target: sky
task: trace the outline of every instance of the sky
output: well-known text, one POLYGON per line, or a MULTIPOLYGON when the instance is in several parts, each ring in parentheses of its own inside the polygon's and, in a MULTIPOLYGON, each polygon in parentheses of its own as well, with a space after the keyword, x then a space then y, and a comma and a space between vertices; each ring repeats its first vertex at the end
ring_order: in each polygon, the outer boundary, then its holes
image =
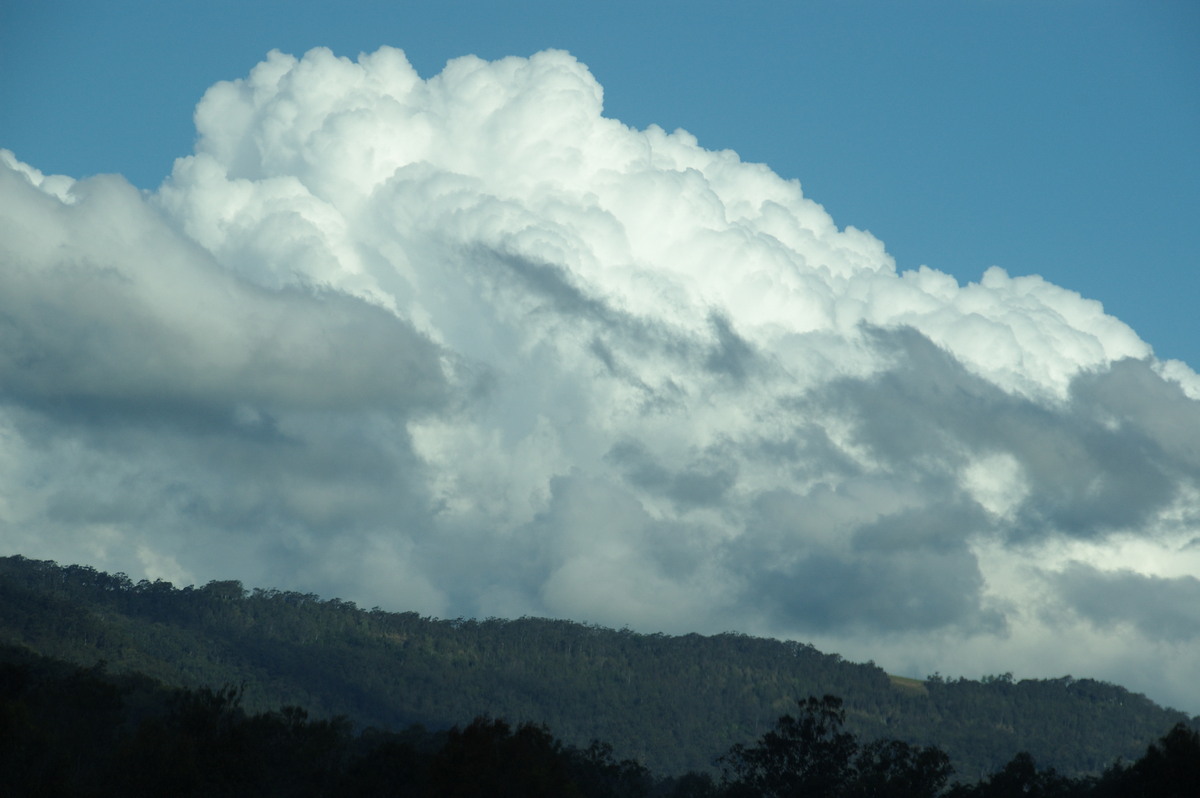
POLYGON ((1200 196, 1200 14, 1193 4, 1073 2, 690 4, 118 3, 43 3, 0 9, 0 550, 190 585, 228 578, 445 617, 545 615, 667 633, 738 631, 792 638, 900 673, 1105 678, 1195 714, 1200 709, 1200 376, 1193 303, 1200 287, 1192 241, 1200 196))

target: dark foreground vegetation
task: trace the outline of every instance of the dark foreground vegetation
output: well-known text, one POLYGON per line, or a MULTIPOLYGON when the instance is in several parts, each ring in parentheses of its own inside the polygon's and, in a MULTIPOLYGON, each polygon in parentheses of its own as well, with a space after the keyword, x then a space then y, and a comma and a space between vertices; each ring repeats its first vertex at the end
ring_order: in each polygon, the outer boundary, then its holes
MULTIPOLYGON (((200 588, 142 581, 81 566, 0 557, 0 642, 88 669, 106 661, 106 681, 122 688, 150 679, 191 696, 218 696, 222 707, 237 700, 227 716, 265 729, 286 726, 296 734, 324 730, 340 741, 340 768, 381 759, 376 749, 409 751, 385 730, 411 729, 400 736, 417 754, 441 750, 448 729, 478 716, 504 720, 509 736, 524 739, 553 728, 552 748, 581 761, 607 753, 606 768, 636 761, 658 776, 720 785, 721 773, 750 777, 735 752, 795 708, 797 696, 840 695, 839 730, 857 741, 848 768, 868 771, 870 759, 935 749, 947 755, 956 781, 985 785, 999 773, 1019 774, 1029 762, 1013 760, 1014 751, 1031 751, 1040 766, 1072 779, 1099 776, 1116 761, 1133 762, 1181 721, 1196 729, 1196 721, 1115 685, 1075 678, 1015 680, 1007 674, 981 679, 899 679, 870 664, 857 664, 805 645, 734 634, 670 637, 546 619, 444 620, 359 608, 351 602, 277 590, 246 590, 237 582, 211 582, 200 588), (882 738, 907 747, 871 745, 882 738), (211 685, 241 685, 234 694, 211 685), (279 707, 306 707, 303 716, 279 707), (612 745, 592 750, 595 738, 612 745)), ((145 721, 169 719, 139 688, 122 698, 122 716, 114 731, 127 750, 145 721)))
POLYGON ((755 741, 736 745, 718 759, 719 773, 697 772, 663 778, 631 760, 616 760, 609 745, 595 741, 584 749, 563 744, 545 726, 481 717, 463 727, 433 733, 416 726, 400 733, 370 729, 355 734, 345 718, 313 719, 300 707, 250 714, 241 707, 241 688, 170 689, 142 675, 109 675, 103 667, 84 669, 7 646, 0 650, 0 772, 5 796, 296 796, 397 796, 563 798, 834 796, 841 798, 1007 798, 1013 796, 1060 798, 1156 796, 1200 796, 1200 736, 1180 723, 1131 765, 1115 763, 1099 777, 1070 778, 1039 768, 1028 754, 1017 754, 1005 767, 975 784, 946 786, 953 773, 948 756, 939 749, 884 738, 866 743, 845 730, 843 702, 833 696, 807 699, 755 741))

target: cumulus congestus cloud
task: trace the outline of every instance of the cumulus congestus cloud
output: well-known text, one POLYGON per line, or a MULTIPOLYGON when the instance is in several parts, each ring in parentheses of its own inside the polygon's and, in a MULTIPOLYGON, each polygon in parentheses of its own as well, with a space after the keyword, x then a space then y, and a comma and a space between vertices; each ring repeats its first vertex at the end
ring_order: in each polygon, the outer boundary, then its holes
POLYGON ((602 89, 584 66, 562 51, 491 62, 462 57, 424 81, 396 49, 384 49, 353 62, 316 49, 300 59, 274 52, 245 78, 212 86, 196 108, 197 144, 155 193, 141 194, 119 177, 48 177, 4 152, 0 184, 0 532, 8 550, 188 582, 226 576, 442 615, 548 614, 671 632, 737 630, 797 637, 900 670, 1071 672, 1121 680, 1197 709, 1188 666, 1200 652, 1193 613, 1159 611, 1194 594, 1200 558, 1200 379, 1184 363, 1160 363, 1134 332, 1094 302, 1037 278, 992 268, 968 286, 928 267, 903 272, 870 233, 838 225, 798 185, 726 151, 708 151, 684 131, 635 130, 602 115, 602 89))

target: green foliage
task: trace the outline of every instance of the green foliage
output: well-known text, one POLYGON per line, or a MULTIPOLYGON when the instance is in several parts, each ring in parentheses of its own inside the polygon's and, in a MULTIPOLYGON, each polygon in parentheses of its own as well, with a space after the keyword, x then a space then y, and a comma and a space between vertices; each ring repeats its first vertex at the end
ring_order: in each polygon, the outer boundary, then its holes
POLYGON ((1119 763, 1108 769, 1098 783, 1095 794, 1099 798, 1188 798, 1200 795, 1200 733, 1182 723, 1172 728, 1164 737, 1149 746, 1144 756, 1128 767, 1122 767, 1119 763))
POLYGON ((860 749, 856 764, 856 777, 847 794, 859 798, 920 798, 937 794, 953 772, 948 755, 939 748, 932 746, 916 746, 893 739, 881 739, 865 745, 860 749))
POLYGON ((433 793, 446 798, 472 798, 476 796, 493 796, 497 798, 582 798, 582 793, 572 778, 562 744, 544 727, 524 723, 514 731, 506 721, 480 717, 463 729, 453 729, 433 761, 430 780, 433 793))
MULTIPOLYGON (((660 774, 713 773, 713 759, 733 745, 753 738, 793 706, 795 696, 832 694, 844 697, 844 730, 862 739, 890 738, 916 746, 936 746, 948 753, 960 778, 972 782, 1002 768, 1016 750, 1037 751, 1039 760, 1067 775, 1099 773, 1116 758, 1136 759, 1158 735, 1186 717, 1112 685, 1084 679, 1014 680, 1010 674, 973 681, 932 677, 923 683, 893 679, 873 664, 855 664, 800 643, 760 639, 738 634, 663 636, 543 619, 446 620, 357 608, 354 603, 288 591, 247 589, 234 580, 180 588, 161 581, 134 583, 123 574, 108 575, 87 567, 0 557, 0 640, 87 667, 105 659, 110 673, 142 673, 172 686, 245 685, 239 707, 252 714, 283 706, 304 706, 316 718, 347 717, 355 727, 445 729, 482 713, 516 723, 547 723, 569 745, 584 750, 592 740, 608 740, 614 763, 639 761, 660 774)), ((20 717, 0 721, 20 725, 20 717)))
POLYGON ((854 735, 844 731, 845 713, 841 699, 826 694, 822 699, 811 697, 800 703, 798 718, 787 714, 778 720, 774 729, 761 737, 754 746, 735 745, 721 761, 725 769, 725 791, 732 798, 785 798, 789 796, 826 796, 834 798, 932 798, 939 793, 953 770, 944 752, 932 747, 918 747, 893 739, 881 739, 864 745, 854 735))
POLYGON ((801 704, 799 718, 784 714, 778 721, 775 729, 764 735, 756 745, 748 747, 738 744, 720 761, 726 770, 726 780, 737 787, 737 794, 775 798, 794 795, 832 795, 834 790, 849 779, 858 745, 854 736, 842 730, 846 716, 840 699, 827 695, 822 699, 810 698, 801 704))
POLYGON ((1019 752, 999 771, 970 786, 957 785, 947 794, 947 798, 1082 798, 1093 794, 1094 784, 1088 779, 1073 780, 1059 774, 1052 768, 1039 770, 1033 757, 1028 752, 1019 752))
MULTIPOLYGON (((481 717, 464 727, 436 733, 414 726, 401 733, 368 728, 355 736, 345 719, 314 720, 299 706, 251 714, 242 707, 242 687, 171 689, 141 676, 109 674, 104 668, 83 668, 0 645, 0 771, 5 795, 98 798, 140 796, 295 798, 410 796, 414 798, 556 797, 569 798, 737 798, 797 795, 834 798, 934 798, 950 773, 944 752, 887 738, 867 743, 844 730, 846 715, 841 700, 830 696, 800 702, 798 716, 785 715, 753 745, 737 744, 725 755, 726 778, 719 784, 706 772, 659 779, 638 762, 616 760, 606 742, 578 748, 558 740, 546 726, 481 717)), ((1050 769, 1039 770, 1031 756, 1021 753, 974 785, 955 784, 947 798, 1189 798, 1200 793, 1200 735, 1180 723, 1131 764, 1114 763, 1101 777, 1067 778, 1050 769)))

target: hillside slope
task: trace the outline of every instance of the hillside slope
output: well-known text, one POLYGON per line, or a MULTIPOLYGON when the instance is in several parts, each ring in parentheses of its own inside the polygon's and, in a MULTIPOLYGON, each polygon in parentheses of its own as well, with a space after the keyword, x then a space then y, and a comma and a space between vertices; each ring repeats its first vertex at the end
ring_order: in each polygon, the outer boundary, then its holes
POLYGON ((705 768, 732 744, 753 739, 807 695, 835 694, 846 700, 848 728, 866 739, 885 736, 945 749, 961 778, 972 779, 999 768, 1021 749, 1065 773, 1097 772, 1118 757, 1133 759, 1184 716, 1116 686, 1087 679, 1013 680, 1006 675, 977 681, 932 679, 922 682, 891 677, 873 664, 855 664, 805 645, 733 634, 672 636, 648 635, 547 619, 438 620, 407 613, 361 610, 352 603, 223 582, 179 589, 165 582, 139 582, 85 568, 8 556, 0 559, 0 640, 85 666, 104 659, 111 672, 141 672, 174 686, 245 684, 245 705, 253 710, 298 704, 319 715, 345 714, 360 726, 445 728, 482 714, 548 724, 565 741, 584 746, 594 738, 611 743, 618 757, 634 757, 663 775, 705 768))

